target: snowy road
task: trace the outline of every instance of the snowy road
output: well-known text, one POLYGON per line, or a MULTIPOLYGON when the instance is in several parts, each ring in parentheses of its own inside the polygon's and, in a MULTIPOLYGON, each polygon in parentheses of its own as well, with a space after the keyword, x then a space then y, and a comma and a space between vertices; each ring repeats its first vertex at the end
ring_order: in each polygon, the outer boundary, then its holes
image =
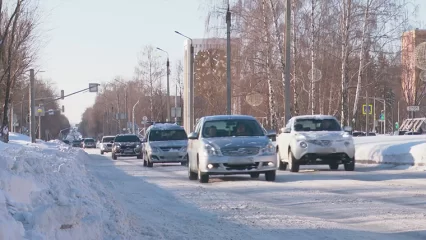
POLYGON ((98 150, 87 150, 91 157, 91 161, 87 163, 88 170, 116 195, 119 201, 134 215, 140 235, 137 239, 269 239, 305 239, 329 239, 397 240, 426 239, 426 172, 396 168, 391 166, 379 167, 370 165, 358 166, 356 172, 330 171, 324 167, 318 171, 306 170, 299 173, 279 172, 277 176, 277 182, 265 182, 263 176, 258 180, 252 180, 247 176, 212 178, 211 183, 202 185, 196 181, 187 180, 186 167, 174 165, 155 165, 152 169, 143 167, 140 161, 135 158, 125 158, 112 161, 109 154, 103 156, 98 154, 98 150))

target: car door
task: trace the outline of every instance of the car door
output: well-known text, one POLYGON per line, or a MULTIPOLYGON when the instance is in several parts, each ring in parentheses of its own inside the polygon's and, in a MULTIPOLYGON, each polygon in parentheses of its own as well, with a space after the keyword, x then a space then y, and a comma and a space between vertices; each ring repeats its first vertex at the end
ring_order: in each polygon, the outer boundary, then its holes
MULTIPOLYGON (((188 145, 187 150, 190 163, 191 167, 196 166, 197 146, 198 146, 197 141, 198 143, 198 139, 188 139, 188 145)), ((201 128, 201 122, 203 121, 198 121, 198 122, 195 128, 194 133, 199 133, 201 128)), ((192 169, 194 169, 193 167, 192 169)))
POLYGON ((279 147, 281 158, 287 160, 288 158, 288 152, 287 152, 289 147, 292 134, 291 133, 293 130, 293 125, 294 119, 290 119, 286 125, 283 132, 280 135, 279 147))

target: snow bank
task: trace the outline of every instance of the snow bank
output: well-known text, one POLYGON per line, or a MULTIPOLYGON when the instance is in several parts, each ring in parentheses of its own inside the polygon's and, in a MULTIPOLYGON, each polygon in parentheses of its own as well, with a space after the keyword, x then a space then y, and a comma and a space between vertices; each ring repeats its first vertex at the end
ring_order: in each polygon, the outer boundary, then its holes
POLYGON ((8 144, 0 142, 0 240, 29 239, 59 239, 63 240, 74 239, 131 239, 131 224, 123 210, 118 207, 110 193, 103 188, 95 179, 86 172, 84 161, 89 159, 87 153, 77 148, 72 148, 57 141, 43 142, 32 144, 27 136, 12 133, 8 144))
POLYGON ((384 136, 358 137, 354 138, 356 149, 356 158, 358 163, 374 163, 395 164, 419 166, 426 166, 426 135, 416 135, 414 136, 384 136))

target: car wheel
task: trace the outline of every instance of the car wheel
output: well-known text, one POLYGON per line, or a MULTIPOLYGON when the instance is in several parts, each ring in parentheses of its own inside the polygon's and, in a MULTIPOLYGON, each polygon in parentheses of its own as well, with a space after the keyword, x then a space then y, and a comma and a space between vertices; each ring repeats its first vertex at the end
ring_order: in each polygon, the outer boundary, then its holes
POLYGON ((345 171, 354 171, 355 169, 355 158, 352 158, 352 162, 350 163, 348 163, 344 164, 344 167, 345 171))
POLYGON ((141 154, 137 156, 137 159, 143 159, 142 154, 141 154))
POLYGON ((117 156, 113 153, 112 154, 112 158, 113 160, 117 160, 117 156))
POLYGON ((102 151, 100 151, 101 155, 104 155, 104 152, 102 151))
POLYGON ((260 174, 261 173, 250 173, 250 177, 253 178, 259 178, 260 174))
POLYGON ((288 163, 290 172, 299 172, 300 166, 299 164, 295 163, 295 159, 291 151, 291 149, 288 153, 288 163))
POLYGON ((206 173, 202 173, 199 167, 198 168, 198 179, 200 183, 208 183, 209 181, 209 175, 206 173))
POLYGON ((276 172, 274 169, 273 171, 269 171, 265 173, 265 180, 268 181, 275 181, 276 177, 276 172))
POLYGON ((188 176, 189 180, 197 180, 197 176, 198 177, 196 173, 192 172, 189 160, 188 162, 188 176))
POLYGON ((339 168, 339 164, 335 163, 331 163, 333 164, 329 164, 330 169, 333 170, 337 170, 339 168))
POLYGON ((289 164, 286 163, 281 161, 280 152, 279 154, 279 149, 276 150, 277 162, 278 168, 279 170, 283 170, 283 171, 287 169, 287 165, 289 164))

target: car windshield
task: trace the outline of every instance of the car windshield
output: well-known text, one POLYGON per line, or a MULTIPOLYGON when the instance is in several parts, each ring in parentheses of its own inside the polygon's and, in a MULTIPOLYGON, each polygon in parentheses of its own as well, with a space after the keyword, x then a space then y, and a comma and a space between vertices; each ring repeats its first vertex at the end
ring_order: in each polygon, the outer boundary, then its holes
POLYGON ((294 130, 298 132, 319 131, 340 131, 342 130, 340 124, 334 119, 317 119, 315 118, 311 119, 307 118, 305 119, 296 119, 294 127, 294 130))
POLYGON ((114 142, 140 142, 140 139, 135 135, 124 135, 122 136, 116 136, 114 140, 114 142))
POLYGON ((90 143, 95 142, 94 139, 85 139, 84 141, 85 143, 89 143, 90 141, 90 143))
POLYGON ((183 130, 151 130, 149 134, 149 141, 164 141, 183 140, 187 140, 187 136, 186 132, 182 129, 183 130))
POLYGON ((265 136, 265 132, 260 125, 256 120, 242 119, 231 119, 227 120, 218 120, 208 121, 204 123, 203 130, 203 138, 226 137, 251 136, 265 136))
POLYGON ((114 138, 116 137, 106 137, 102 139, 102 141, 103 143, 108 142, 114 141, 114 138))

